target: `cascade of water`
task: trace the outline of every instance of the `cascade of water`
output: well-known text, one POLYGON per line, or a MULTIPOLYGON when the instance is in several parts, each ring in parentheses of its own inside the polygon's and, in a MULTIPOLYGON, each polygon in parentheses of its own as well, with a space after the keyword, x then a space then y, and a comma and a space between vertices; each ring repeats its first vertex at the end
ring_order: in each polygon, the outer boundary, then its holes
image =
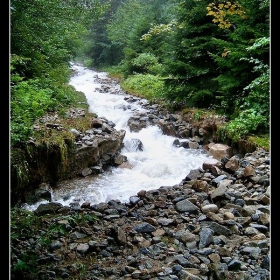
MULTIPOLYGON (((110 121, 114 122, 116 130, 125 129, 126 133, 124 140, 124 146, 121 151, 121 154, 126 156, 132 168, 123 168, 111 167, 103 173, 95 176, 74 179, 69 181, 60 183, 59 188, 54 189, 52 195, 52 200, 67 205, 76 202, 80 204, 84 202, 95 204, 115 199, 125 202, 129 201, 129 197, 137 194, 138 191, 156 189, 162 186, 172 186, 179 183, 193 169, 200 168, 208 156, 200 150, 194 149, 188 149, 175 147, 173 143, 176 138, 171 136, 163 135, 160 129, 156 126, 151 126, 142 129, 138 132, 131 132, 127 124, 128 119, 136 112, 146 112, 139 102, 128 103, 125 99, 129 95, 122 91, 119 85, 115 83, 106 84, 107 90, 104 90, 104 80, 108 80, 108 75, 104 72, 97 72, 86 68, 77 64, 73 64, 72 67, 75 71, 75 76, 74 74, 69 83, 74 86, 76 90, 84 92, 89 106, 89 111, 96 113, 100 117, 105 117, 110 121)), ((39 203, 32 205, 26 205, 25 208, 32 210, 36 209, 39 203)))

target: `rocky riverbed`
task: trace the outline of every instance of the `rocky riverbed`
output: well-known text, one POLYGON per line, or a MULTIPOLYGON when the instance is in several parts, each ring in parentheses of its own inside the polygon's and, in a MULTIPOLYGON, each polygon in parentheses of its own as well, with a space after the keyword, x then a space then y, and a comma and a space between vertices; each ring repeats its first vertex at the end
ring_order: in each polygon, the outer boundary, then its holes
POLYGON ((196 280, 217 279, 248 279, 261 280, 270 279, 270 154, 262 149, 258 149, 251 153, 247 153, 243 156, 235 155, 219 159, 209 159, 201 169, 193 170, 180 182, 173 186, 161 186, 157 189, 148 191, 143 190, 131 197, 129 203, 121 203, 117 199, 95 205, 86 204, 76 204, 66 207, 56 203, 41 204, 34 212, 26 212, 16 208, 11 211, 11 279, 81 279, 85 280, 120 279, 149 279, 153 280, 182 279, 196 280))
MULTIPOLYGON (((241 279, 265 280, 270 278, 270 155, 267 151, 253 147, 243 142, 234 150, 224 145, 217 144, 216 128, 227 120, 209 115, 199 119, 194 118, 192 112, 186 112, 182 114, 171 114, 154 104, 150 105, 146 100, 132 96, 126 98, 129 103, 140 102, 149 112, 144 115, 136 112, 128 123, 131 130, 138 131, 150 124, 158 125, 165 134, 178 137, 173 145, 194 149, 203 148, 215 156, 204 163, 201 169, 192 170, 183 180, 172 186, 160 186, 156 189, 147 191, 143 190, 137 193, 126 203, 115 200, 93 205, 87 202, 81 205, 77 202, 67 206, 52 202, 40 205, 33 213, 16 207, 11 209, 10 228, 10 279, 58 280, 63 279, 95 280, 112 279, 137 279, 166 280, 173 279, 204 280, 241 279), (181 138, 190 138, 182 143, 181 138)), ((103 135, 102 141, 107 141, 115 126, 104 118, 94 119, 91 129, 88 134, 73 130, 76 137, 77 149, 84 148, 90 151, 97 136, 103 135)), ((57 129, 58 118, 47 118, 45 123, 48 129, 57 129)), ((84 169, 88 163, 82 161, 85 165, 78 168, 82 176, 91 176, 95 170, 84 169)), ((109 91, 116 81, 106 79, 101 90, 109 91)), ((83 117, 85 112, 74 109, 70 117, 83 117)), ((126 169, 128 163, 114 160, 114 164, 126 169)), ((100 157, 109 152, 102 149, 103 153, 97 152, 100 157)), ((131 110, 128 105, 124 110, 131 110)))

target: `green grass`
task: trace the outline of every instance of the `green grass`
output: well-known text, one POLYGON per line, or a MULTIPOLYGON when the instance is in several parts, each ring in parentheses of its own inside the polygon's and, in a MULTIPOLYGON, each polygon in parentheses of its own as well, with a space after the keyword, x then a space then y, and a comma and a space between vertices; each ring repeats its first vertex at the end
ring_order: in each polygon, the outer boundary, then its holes
POLYGON ((150 101, 154 101, 162 98, 163 96, 164 91, 163 82, 160 78, 159 76, 155 76, 150 74, 135 74, 137 75, 132 75, 130 76, 121 83, 122 88, 128 92, 132 94, 136 95, 140 97, 145 98, 150 101))
POLYGON ((267 151, 270 151, 270 135, 265 135, 261 136, 249 136, 248 139, 249 142, 252 143, 258 147, 262 148, 267 151))

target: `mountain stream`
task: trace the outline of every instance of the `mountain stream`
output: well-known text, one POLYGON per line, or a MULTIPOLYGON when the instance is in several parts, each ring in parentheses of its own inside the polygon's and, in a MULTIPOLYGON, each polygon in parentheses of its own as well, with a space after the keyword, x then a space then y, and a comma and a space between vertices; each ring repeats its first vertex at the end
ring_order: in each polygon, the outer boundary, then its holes
MULTIPOLYGON (((121 151, 122 155, 126 156, 132 168, 126 168, 110 167, 100 174, 68 180, 60 183, 57 187, 52 190, 52 201, 61 203, 62 205, 67 206, 75 203, 80 205, 85 202, 92 204, 96 204, 116 199, 122 202, 128 202, 130 197, 136 195, 141 190, 146 190, 157 189, 162 186, 172 186, 180 183, 188 174, 193 169, 201 168, 204 161, 210 158, 202 149, 186 149, 182 147, 176 147, 172 144, 176 138, 172 136, 163 135, 159 127, 152 125, 146 128, 142 128, 139 132, 131 132, 127 124, 128 119, 136 112, 146 112, 147 110, 142 106, 143 102, 138 102, 128 103, 124 98, 130 96, 122 90, 119 84, 113 82, 109 83, 110 89, 106 91, 102 90, 102 79, 110 80, 106 72, 100 72, 89 69, 74 63, 72 67, 75 73, 71 78, 69 84, 73 86, 76 90, 84 93, 89 105, 89 111, 114 123, 117 130, 124 129, 126 133, 124 140, 124 145, 121 151), (143 145, 143 150, 139 151, 134 144, 134 139, 139 139, 143 145)), ((32 205, 25 204, 24 208, 32 211, 36 209, 39 204, 49 202, 44 200, 32 205)))

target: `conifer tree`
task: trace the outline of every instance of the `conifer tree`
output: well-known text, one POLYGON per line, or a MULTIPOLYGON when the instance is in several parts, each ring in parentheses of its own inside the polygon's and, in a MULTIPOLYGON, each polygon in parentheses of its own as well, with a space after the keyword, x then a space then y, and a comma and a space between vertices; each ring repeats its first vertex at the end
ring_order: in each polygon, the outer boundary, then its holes
POLYGON ((177 101, 183 101, 186 106, 207 107, 211 105, 215 100, 215 93, 218 89, 218 82, 213 80, 219 73, 218 65, 211 56, 210 53, 216 53, 216 45, 213 41, 214 36, 222 38, 224 34, 223 30, 219 29, 206 14, 208 1, 204 0, 200 1, 190 0, 180 1, 178 13, 178 27, 174 35, 173 57, 167 63, 169 78, 165 80, 168 88, 167 98, 177 101))
MULTIPOLYGON (((210 53, 219 67, 220 73, 214 80, 218 82, 219 86, 219 91, 218 96, 220 100, 220 108, 224 111, 230 114, 240 110, 238 108, 242 107, 242 102, 250 92, 249 89, 245 89, 248 85, 260 75, 259 71, 254 70, 256 64, 248 62, 253 58, 263 65, 268 65, 269 61, 269 44, 257 49, 254 53, 248 50, 259 38, 269 38, 269 5, 261 5, 263 1, 248 0, 241 1, 238 9, 240 13, 225 13, 224 19, 228 24, 218 26, 228 32, 226 38, 215 38, 214 41, 217 45, 217 49, 216 53, 210 53)), ((230 4, 227 9, 220 5, 220 9, 227 10, 234 4, 230 4)), ((269 99, 265 102, 269 105, 269 99)), ((219 25, 220 20, 217 24, 219 25)), ((268 87, 267 92, 268 95, 268 87)))

